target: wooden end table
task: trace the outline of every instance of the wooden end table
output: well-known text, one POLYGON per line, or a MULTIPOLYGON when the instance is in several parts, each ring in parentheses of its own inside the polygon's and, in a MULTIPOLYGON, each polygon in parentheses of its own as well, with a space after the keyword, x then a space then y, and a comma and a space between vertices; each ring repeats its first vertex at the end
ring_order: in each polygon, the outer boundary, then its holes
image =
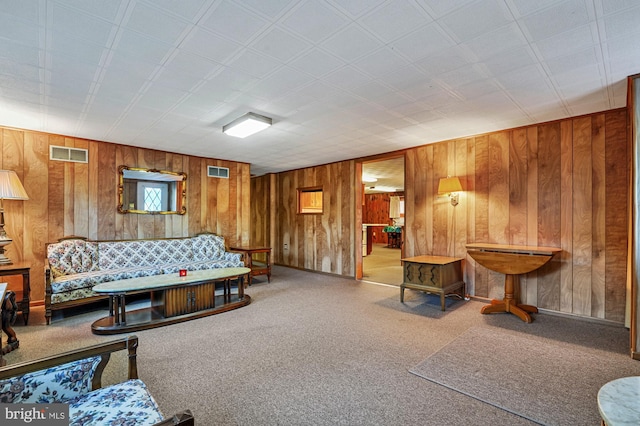
POLYGON ((251 269, 251 273, 249 274, 248 285, 251 285, 253 276, 262 275, 267 275, 268 281, 270 284, 271 270, 271 263, 270 259, 271 251, 271 247, 264 247, 239 246, 235 247, 230 247, 230 250, 237 251, 245 253, 245 266, 251 269), (253 258, 253 254, 266 253, 266 262, 260 261, 253 258))
POLYGON ((22 299, 17 302, 18 306, 18 310, 22 313, 24 324, 27 326, 30 308, 29 306, 30 302, 30 264, 23 262, 16 262, 9 265, 0 265, 0 277, 5 276, 22 275, 23 280, 22 299))
POLYGON ((458 258, 443 256, 436 256, 425 255, 401 259, 403 266, 403 282, 400 287, 401 291, 400 295, 401 303, 404 303, 404 292, 405 288, 431 293, 435 293, 440 295, 441 305, 441 310, 445 312, 445 296, 458 290, 459 294, 456 293, 459 297, 464 299, 465 295, 465 284, 463 280, 462 270, 461 266, 462 258, 458 258))

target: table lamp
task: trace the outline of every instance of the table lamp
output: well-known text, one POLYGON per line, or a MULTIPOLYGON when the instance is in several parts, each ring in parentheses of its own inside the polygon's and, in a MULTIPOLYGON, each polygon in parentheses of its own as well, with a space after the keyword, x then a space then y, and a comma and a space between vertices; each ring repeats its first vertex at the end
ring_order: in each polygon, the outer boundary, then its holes
POLYGON ((3 199, 14 200, 29 200, 28 196, 15 171, 7 170, 0 170, 0 265, 9 265, 13 262, 4 255, 5 247, 13 241, 7 234, 4 228, 5 223, 4 216, 3 199))

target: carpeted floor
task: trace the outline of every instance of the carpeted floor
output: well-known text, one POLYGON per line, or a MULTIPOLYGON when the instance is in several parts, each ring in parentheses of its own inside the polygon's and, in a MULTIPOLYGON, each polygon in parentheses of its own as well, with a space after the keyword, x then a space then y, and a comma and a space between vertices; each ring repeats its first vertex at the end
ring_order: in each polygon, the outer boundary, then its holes
POLYGON ((596 401, 598 391, 602 384, 622 376, 638 375, 640 368, 635 362, 624 366, 609 363, 607 358, 598 354, 586 353, 579 348, 552 343, 544 339, 477 327, 473 327, 427 359, 410 370, 414 374, 441 385, 544 425, 563 425, 567 426, 597 424, 599 417, 596 401))
MULTIPOLYGON (((138 356, 140 378, 145 381, 164 413, 168 415, 188 408, 193 412, 199 425, 533 425, 532 421, 410 373, 410 369, 456 340, 472 327, 505 332, 519 337, 533 336, 581 353, 605 356, 609 365, 621 373, 640 366, 628 356, 629 332, 624 327, 538 313, 533 323, 525 324, 513 315, 501 314, 486 316, 479 314, 482 303, 475 301, 450 300, 445 313, 440 310, 438 297, 420 292, 406 291, 404 304, 399 303, 399 288, 274 266, 271 284, 259 276, 247 290, 253 301, 250 305, 234 311, 169 326, 137 332, 140 341, 138 356)), ((97 336, 90 333, 91 322, 107 314, 106 305, 83 311, 70 311, 63 317, 57 315, 52 325, 45 326, 41 308, 33 308, 29 326, 22 325, 19 317, 15 327, 21 347, 5 356, 9 363, 35 358, 98 342, 112 340, 116 336, 97 336)), ((122 379, 125 357, 111 358, 104 382, 109 383, 122 379)), ((573 383, 577 391, 603 385, 588 374, 573 383)), ((540 381, 551 373, 545 369, 534 373, 540 381)), ((549 405, 548 411, 564 408, 549 405)), ((483 358, 477 353, 468 356, 483 358)))
POLYGON ((398 248, 390 248, 385 244, 373 244, 371 254, 367 256, 363 257, 363 280, 371 282, 394 285, 398 285, 402 284, 403 278, 403 268, 401 262, 401 250, 398 248))

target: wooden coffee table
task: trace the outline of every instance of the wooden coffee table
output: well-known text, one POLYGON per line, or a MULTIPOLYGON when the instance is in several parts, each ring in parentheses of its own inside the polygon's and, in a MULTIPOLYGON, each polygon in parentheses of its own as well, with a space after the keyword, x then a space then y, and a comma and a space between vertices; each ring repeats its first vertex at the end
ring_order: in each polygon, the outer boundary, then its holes
POLYGON ((147 329, 171 324, 229 311, 249 304, 251 300, 249 295, 244 294, 244 282, 252 271, 245 267, 233 267, 194 271, 189 271, 187 275, 182 277, 177 273, 127 279, 98 284, 93 289, 96 293, 109 295, 110 299, 109 315, 94 322, 91 327, 94 334, 115 334, 147 329), (150 293, 151 307, 126 311, 125 296, 140 293, 150 293), (231 294, 231 280, 238 280, 237 294, 231 294), (215 295, 216 283, 223 283, 223 295, 215 295))

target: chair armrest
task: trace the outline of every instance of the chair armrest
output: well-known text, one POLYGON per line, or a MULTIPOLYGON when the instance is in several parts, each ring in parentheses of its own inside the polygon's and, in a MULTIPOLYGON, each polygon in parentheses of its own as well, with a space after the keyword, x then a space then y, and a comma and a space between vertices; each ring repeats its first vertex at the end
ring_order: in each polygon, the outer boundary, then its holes
POLYGON ((37 360, 27 361, 10 365, 0 368, 0 380, 8 379, 28 373, 44 370, 56 366, 97 356, 101 356, 102 360, 96 369, 92 384, 92 389, 97 389, 101 387, 101 379, 104 368, 108 362, 111 353, 122 350, 128 350, 128 379, 138 379, 137 366, 137 354, 138 340, 137 336, 133 335, 128 337, 122 338, 111 342, 103 343, 79 349, 68 351, 64 353, 43 358, 37 360))
POLYGON ((190 410, 185 410, 181 412, 176 414, 172 418, 166 419, 159 423, 157 423, 153 426, 170 426, 174 425, 187 426, 195 426, 194 418, 190 410))

